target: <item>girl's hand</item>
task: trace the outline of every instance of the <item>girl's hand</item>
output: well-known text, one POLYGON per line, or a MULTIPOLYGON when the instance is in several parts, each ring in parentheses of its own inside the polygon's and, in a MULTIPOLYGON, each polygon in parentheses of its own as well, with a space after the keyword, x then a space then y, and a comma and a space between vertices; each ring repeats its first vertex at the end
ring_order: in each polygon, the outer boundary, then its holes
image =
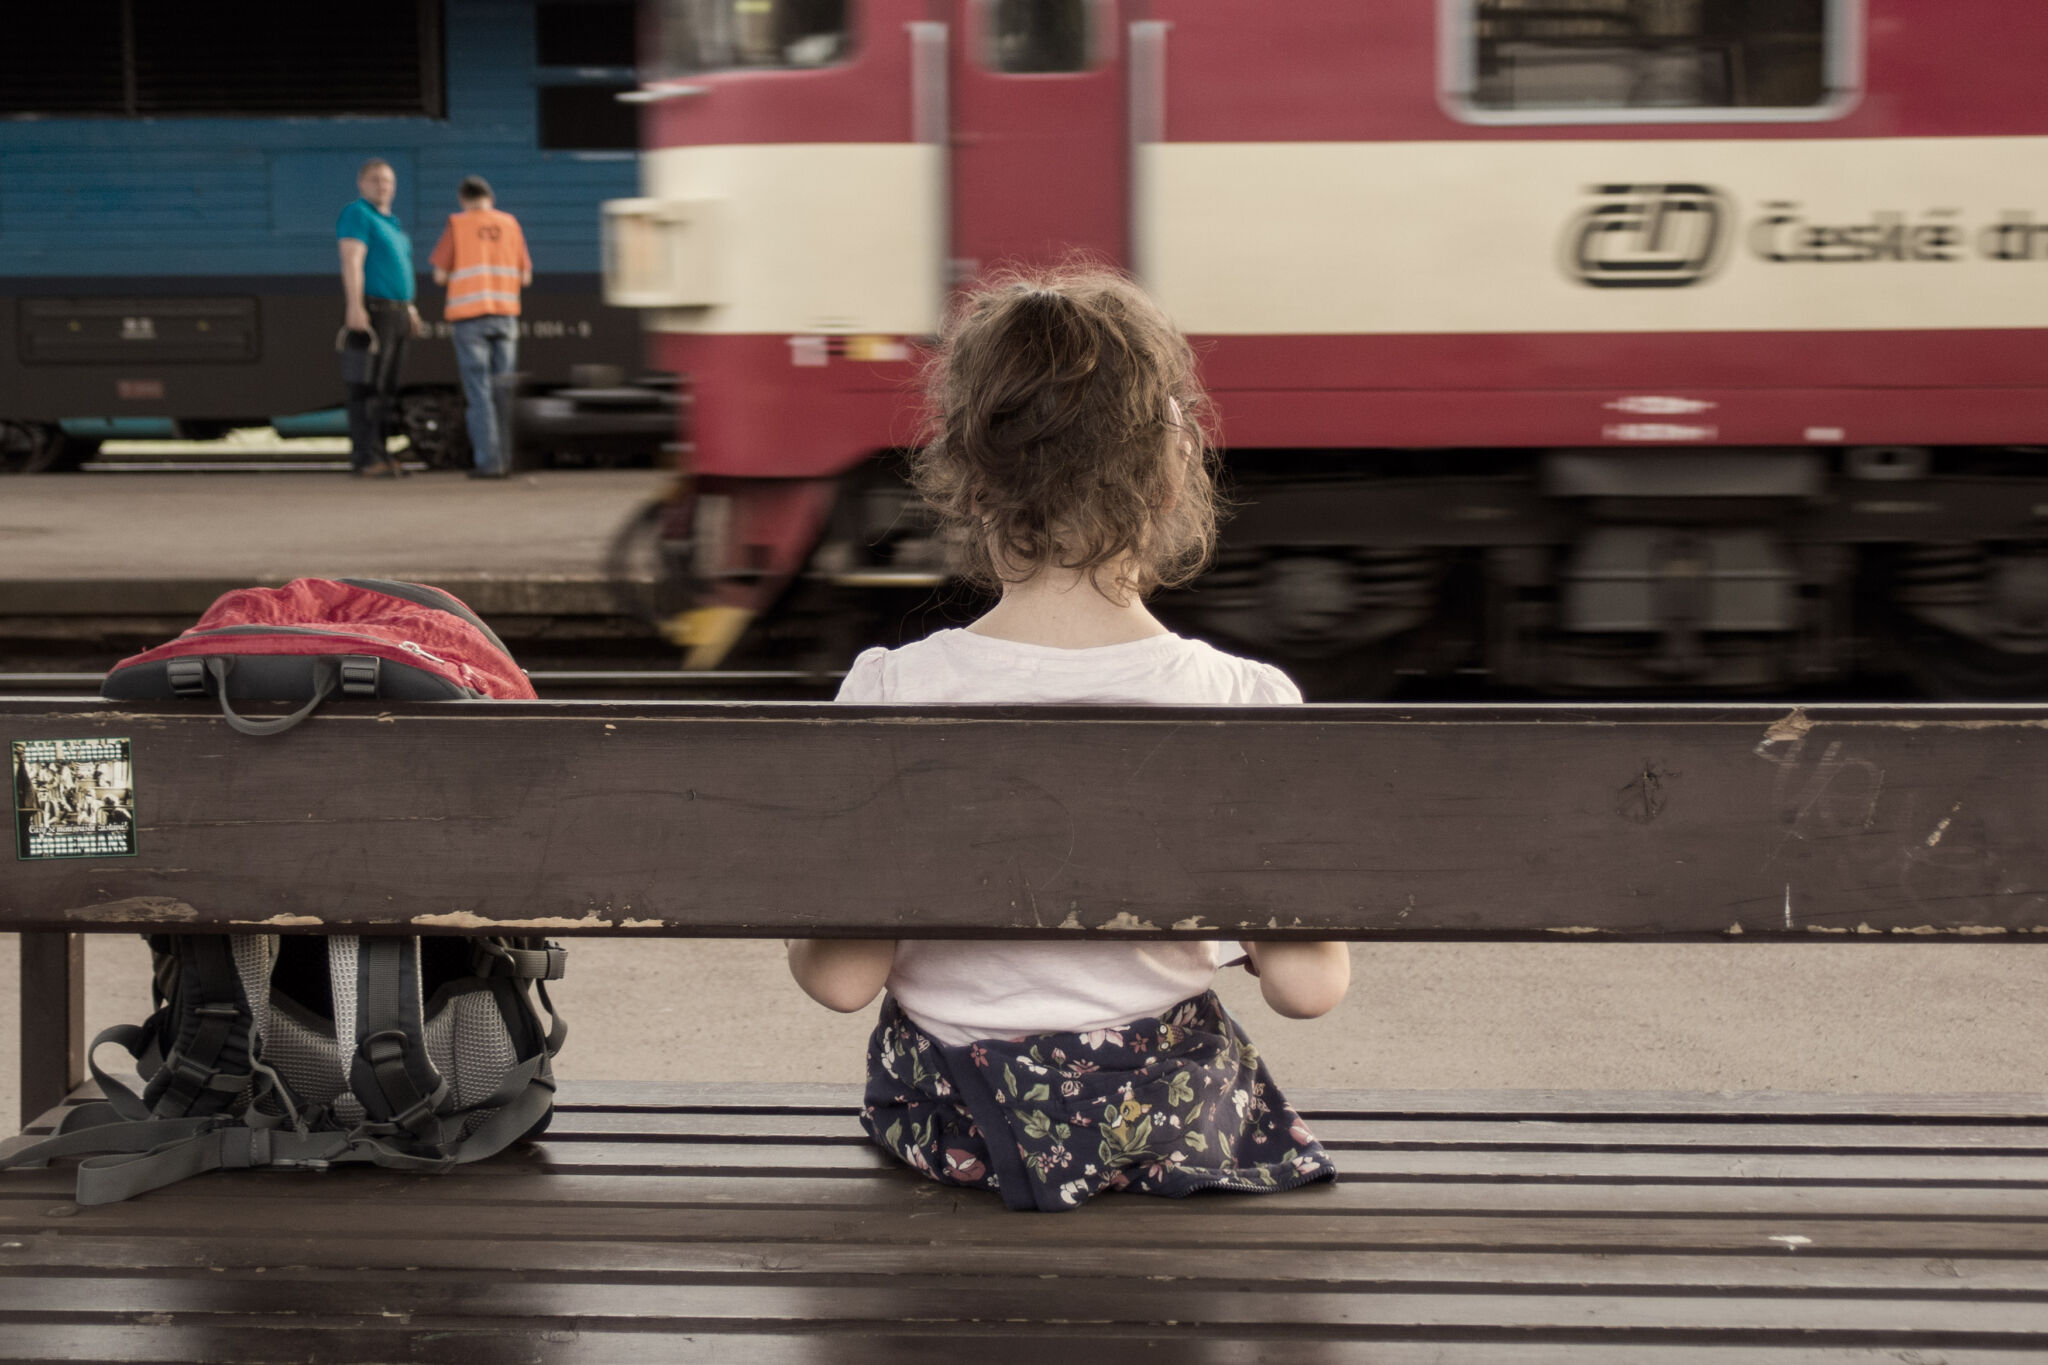
POLYGON ((1341 1002, 1350 981, 1349 947, 1345 942, 1247 941, 1242 943, 1267 1004, 1282 1016, 1293 1018, 1317 1018, 1341 1002))
POLYGON ((893 963, 895 940, 826 939, 822 940, 785 940, 789 967, 799 986, 815 1001, 838 1012, 849 1013, 864 1009, 881 992, 893 963))

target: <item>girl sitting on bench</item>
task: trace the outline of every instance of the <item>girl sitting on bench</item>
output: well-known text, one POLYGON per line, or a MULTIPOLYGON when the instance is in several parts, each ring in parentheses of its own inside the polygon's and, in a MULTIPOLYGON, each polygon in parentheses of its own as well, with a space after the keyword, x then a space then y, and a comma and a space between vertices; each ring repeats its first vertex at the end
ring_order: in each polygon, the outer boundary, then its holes
MULTIPOLYGON (((1144 292, 1113 272, 1074 270, 1010 279, 966 298, 929 371, 934 437, 914 461, 917 488, 959 538, 968 576, 1001 594, 999 603, 969 626, 858 657, 837 698, 857 704, 1042 703, 1285 704, 1301 697, 1281 671, 1170 633, 1144 606, 1148 592, 1192 580, 1213 550, 1217 518, 1203 396, 1187 343, 1144 292)), ((833 1010, 857 1011, 888 990, 870 1045, 863 1125, 883 1148, 940 1182, 998 1189, 1011 1208, 1061 1210, 1113 1187, 1176 1197, 1207 1189, 1267 1192, 1334 1177, 1332 1163, 1281 1094, 1249 1040, 1209 988, 1225 952, 1215 941, 1069 943, 798 939, 788 946, 791 971, 806 993, 833 1010)), ((1337 1005, 1349 983, 1349 953, 1339 941, 1242 944, 1268 1004, 1288 1017, 1317 1017, 1337 1005)))

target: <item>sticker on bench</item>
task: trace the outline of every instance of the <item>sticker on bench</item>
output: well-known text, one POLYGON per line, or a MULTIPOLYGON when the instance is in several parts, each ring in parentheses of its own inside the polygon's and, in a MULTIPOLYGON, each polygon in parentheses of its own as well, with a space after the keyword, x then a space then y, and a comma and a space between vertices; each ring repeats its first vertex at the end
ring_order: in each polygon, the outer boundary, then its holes
POLYGON ((41 740, 14 741, 11 746, 17 857, 21 860, 132 856, 137 853, 134 780, 130 739, 41 740))

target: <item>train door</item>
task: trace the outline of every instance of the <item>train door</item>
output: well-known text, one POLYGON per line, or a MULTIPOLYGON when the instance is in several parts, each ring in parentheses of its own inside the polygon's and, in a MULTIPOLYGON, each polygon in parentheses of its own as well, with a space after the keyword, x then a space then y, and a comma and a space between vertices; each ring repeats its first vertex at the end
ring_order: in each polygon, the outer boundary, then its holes
POLYGON ((952 274, 961 279, 1004 262, 1045 263, 1077 251, 1122 266, 1129 257, 1129 137, 1121 13, 1130 0, 958 0, 952 73, 950 190, 952 274))

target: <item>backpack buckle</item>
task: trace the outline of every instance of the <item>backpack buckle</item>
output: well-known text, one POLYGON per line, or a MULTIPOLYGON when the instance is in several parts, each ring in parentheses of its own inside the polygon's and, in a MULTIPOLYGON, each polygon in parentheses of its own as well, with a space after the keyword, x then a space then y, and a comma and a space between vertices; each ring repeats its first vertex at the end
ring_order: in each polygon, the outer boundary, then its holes
POLYGON ((439 1117, 435 1109, 446 1100, 450 1089, 445 1080, 434 1086, 431 1093, 422 1095, 420 1083, 408 1072, 407 1063, 417 1045, 402 1029, 383 1030, 362 1040, 357 1049, 357 1058, 368 1067, 370 1075, 354 1091, 369 1106, 373 1097, 365 1092, 365 1084, 374 1082, 381 1105, 393 1112, 379 1123, 393 1125, 416 1137, 438 1140, 439 1117))
POLYGON ((387 1030, 365 1038, 357 1051, 374 1068, 403 1061, 406 1051, 406 1035, 400 1030, 387 1030))
POLYGON ((422 1097, 414 1104, 402 1112, 395 1115, 391 1121, 395 1125, 410 1132, 418 1133, 424 1121, 435 1118, 433 1097, 422 1097))
POLYGON ((240 1008, 232 1003, 214 1002, 195 1007, 194 1014, 204 1017, 222 1019, 233 1021, 240 1016, 240 1008))
POLYGON ((479 946, 488 959, 480 965, 480 975, 487 977, 503 976, 521 980, 552 981, 563 979, 566 971, 566 949, 559 943, 547 942, 539 949, 510 947, 487 940, 479 940, 479 946))
POLYGON ((219 1069, 201 1064, 180 1052, 175 1052, 165 1059, 164 1066, 175 1079, 186 1081, 193 1087, 203 1089, 209 1088, 214 1077, 219 1074, 219 1069))
POLYGON ((382 660, 375 656, 344 656, 339 661, 341 688, 344 697, 373 698, 377 696, 382 660))
POLYGON ((166 677, 174 697, 185 698, 205 697, 205 668, 203 659, 193 657, 171 659, 166 666, 166 677))

